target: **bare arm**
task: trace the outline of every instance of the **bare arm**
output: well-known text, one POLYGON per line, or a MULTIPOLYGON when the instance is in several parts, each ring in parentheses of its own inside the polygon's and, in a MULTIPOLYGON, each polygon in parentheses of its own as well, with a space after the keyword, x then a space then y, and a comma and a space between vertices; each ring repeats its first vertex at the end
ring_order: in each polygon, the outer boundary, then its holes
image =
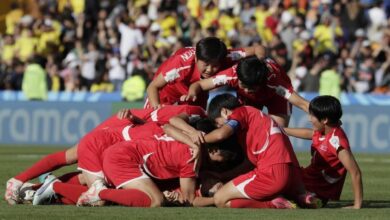
MULTIPOLYGON (((196 144, 194 144, 190 138, 180 130, 177 128, 169 124, 167 124, 163 126, 163 129, 166 134, 171 137, 178 141, 187 145, 191 148, 192 152, 192 158, 187 162, 191 162, 195 160, 195 164, 197 164, 197 160, 200 154, 200 147, 196 144)), ((194 166, 197 167, 197 165, 194 166)))
POLYGON ((246 56, 246 57, 255 55, 260 59, 264 59, 266 55, 266 50, 263 46, 259 45, 258 46, 246 47, 244 49, 246 56))
POLYGON ((302 97, 297 93, 296 94, 295 90, 289 98, 288 101, 295 106, 299 107, 301 109, 307 113, 308 113, 309 103, 307 100, 302 97))
POLYGON ((214 198, 212 197, 195 197, 195 198, 192 204, 195 207, 200 207, 213 206, 214 204, 214 198))
POLYGON ((159 74, 149 85, 147 88, 147 94, 150 104, 151 107, 154 108, 158 108, 160 105, 159 94, 159 90, 164 87, 167 83, 164 78, 162 74, 159 74))
POLYGON ((187 204, 191 204, 194 202, 195 196, 195 190, 196 182, 195 178, 180 178, 180 186, 182 194, 182 199, 184 204, 189 203, 187 204))
POLYGON ((183 95, 181 98, 181 101, 187 101, 191 100, 192 101, 196 101, 197 97, 197 95, 203 91, 208 91, 217 87, 218 86, 215 86, 213 82, 213 78, 207 78, 209 79, 204 79, 196 82, 190 85, 189 90, 187 95, 183 95))
POLYGON ((363 197, 363 190, 362 177, 360 169, 354 157, 350 151, 343 149, 341 149, 338 153, 338 157, 339 159, 350 174, 352 182, 352 186, 354 194, 354 205, 346 208, 360 209, 362 205, 363 197))
POLYGON ((205 142, 208 143, 214 143, 222 141, 234 134, 234 130, 230 126, 225 124, 221 127, 217 129, 216 129, 208 134, 205 135, 205 142))
POLYGON ((194 143, 200 145, 200 144, 205 142, 204 137, 204 133, 200 131, 199 131, 188 124, 188 115, 184 114, 180 114, 171 118, 169 121, 170 124, 177 128, 181 130, 186 134, 187 134, 192 141, 194 143))
POLYGON ((306 139, 308 140, 312 139, 312 138, 314 131, 312 129, 306 128, 291 128, 285 127, 283 128, 287 135, 292 136, 298 138, 306 139))

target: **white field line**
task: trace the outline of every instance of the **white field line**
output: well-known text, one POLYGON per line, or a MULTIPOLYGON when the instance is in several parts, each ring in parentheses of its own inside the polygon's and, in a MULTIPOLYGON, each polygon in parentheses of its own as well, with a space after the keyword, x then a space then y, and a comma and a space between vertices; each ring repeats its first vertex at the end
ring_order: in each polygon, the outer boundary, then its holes
POLYGON ((390 157, 389 159, 385 159, 371 158, 360 158, 356 160, 358 161, 357 162, 373 163, 390 163, 390 157))

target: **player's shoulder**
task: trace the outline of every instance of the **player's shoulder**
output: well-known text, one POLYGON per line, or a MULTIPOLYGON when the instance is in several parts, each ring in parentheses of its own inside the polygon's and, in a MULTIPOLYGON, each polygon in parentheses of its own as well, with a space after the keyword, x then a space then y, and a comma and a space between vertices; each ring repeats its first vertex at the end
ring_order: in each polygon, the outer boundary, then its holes
POLYGON ((347 137, 344 131, 341 127, 337 126, 338 127, 333 128, 331 132, 330 133, 330 137, 328 140, 328 142, 330 145, 331 146, 337 150, 340 147, 347 148, 348 150, 349 146, 349 142, 347 137))
POLYGON ((185 63, 193 61, 195 58, 195 47, 185 47, 180 49, 179 49, 175 52, 173 56, 179 61, 185 63))

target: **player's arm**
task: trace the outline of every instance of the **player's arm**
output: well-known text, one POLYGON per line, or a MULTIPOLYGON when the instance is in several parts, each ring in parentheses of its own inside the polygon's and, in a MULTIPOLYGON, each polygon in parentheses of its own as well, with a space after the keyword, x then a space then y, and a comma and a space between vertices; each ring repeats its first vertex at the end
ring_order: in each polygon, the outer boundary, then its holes
POLYGON ((196 182, 195 178, 180 178, 180 187, 182 194, 182 200, 184 204, 187 204, 192 205, 195 198, 195 192, 196 182))
POLYGON ((256 55, 256 57, 260 59, 264 59, 266 56, 266 51, 265 47, 264 47, 260 45, 256 45, 258 46, 246 47, 245 46, 244 50, 246 57, 256 55))
POLYGON ((298 92, 293 91, 291 95, 288 99, 289 102, 295 106, 299 107, 301 109, 307 113, 310 111, 308 111, 309 107, 309 102, 297 93, 298 92))
POLYGON ((146 92, 147 90, 147 95, 149 100, 150 106, 153 108, 159 108, 160 106, 159 94, 159 90, 164 87, 167 83, 164 78, 162 74, 160 73, 148 86, 146 92))
POLYGON ((200 131, 197 130, 188 124, 189 118, 187 114, 181 113, 183 114, 180 114, 171 118, 170 117, 169 123, 173 126, 181 130, 186 134, 189 136, 193 143, 199 144, 204 143, 204 133, 200 131))
POLYGON ((208 91, 213 89, 217 87, 214 83, 213 80, 213 78, 207 78, 209 79, 204 79, 191 84, 188 91, 188 94, 181 97, 181 101, 196 101, 197 97, 197 95, 203 91, 208 91))
POLYGON ((145 122, 146 121, 132 114, 130 109, 121 109, 117 114, 117 118, 122 120, 123 119, 127 119, 131 121, 135 124, 144 124, 145 122))
POLYGON ((221 127, 217 129, 216 129, 208 134, 205 135, 205 142, 208 143, 213 143, 220 142, 226 139, 232 135, 234 134, 234 128, 227 124, 226 124, 221 127))
POLYGON ((308 140, 312 139, 314 133, 313 129, 305 128, 291 128, 285 127, 283 128, 285 132, 288 136, 292 136, 297 138, 308 139, 308 140))
POLYGON ((193 162, 191 161, 197 160, 200 154, 200 148, 197 144, 193 143, 189 136, 183 133, 183 131, 169 124, 167 124, 163 126, 163 128, 164 132, 169 136, 178 141, 189 146, 191 148, 192 152, 192 158, 187 162, 193 162))
POLYGON ((355 205, 346 207, 347 208, 360 209, 362 205, 363 197, 363 192, 362 175, 359 167, 354 157, 350 151, 340 147, 338 153, 338 157, 346 169, 350 174, 352 182, 352 186, 354 194, 354 204, 355 205))
POLYGON ((202 207, 213 206, 214 204, 214 198, 212 197, 195 197, 195 198, 192 204, 195 207, 202 207))

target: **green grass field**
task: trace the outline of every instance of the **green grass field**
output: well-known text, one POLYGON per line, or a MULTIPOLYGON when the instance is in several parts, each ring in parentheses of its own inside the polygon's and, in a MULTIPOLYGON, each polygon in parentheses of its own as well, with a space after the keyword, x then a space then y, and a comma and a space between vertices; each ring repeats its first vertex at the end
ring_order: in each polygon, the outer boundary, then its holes
MULTIPOLYGON (((155 208, 151 209, 133 208, 113 206, 114 207, 93 207, 89 208, 83 207, 51 205, 52 206, 37 206, 25 205, 9 206, 2 198, 0 202, 0 220, 7 219, 89 219, 173 219, 177 220, 190 219, 273 219, 329 219, 389 219, 390 213, 390 155, 366 154, 355 155, 363 173, 364 191, 364 208, 360 210, 348 210, 339 208, 345 205, 351 204, 353 198, 349 175, 347 179, 340 202, 333 202, 329 204, 329 208, 325 208, 316 210, 306 210, 302 209, 292 210, 271 210, 249 209, 228 209, 206 208, 155 208)), ((60 150, 60 148, 4 147, 0 147, 0 189, 1 197, 3 198, 5 188, 5 184, 8 179, 33 163, 46 154, 60 150)), ((309 160, 309 155, 305 153, 299 153, 298 155, 301 165, 307 165, 309 160)), ((74 165, 60 170, 54 173, 58 175, 75 169, 74 165)))

